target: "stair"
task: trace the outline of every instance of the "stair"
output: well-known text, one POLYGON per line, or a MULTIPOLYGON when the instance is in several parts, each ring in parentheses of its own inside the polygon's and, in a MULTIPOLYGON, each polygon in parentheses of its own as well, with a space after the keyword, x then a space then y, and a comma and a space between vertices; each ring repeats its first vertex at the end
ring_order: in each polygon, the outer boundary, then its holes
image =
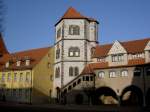
POLYGON ((92 75, 79 75, 71 81, 61 88, 61 92, 65 94, 71 92, 73 90, 79 90, 90 87, 94 87, 94 76, 92 75))

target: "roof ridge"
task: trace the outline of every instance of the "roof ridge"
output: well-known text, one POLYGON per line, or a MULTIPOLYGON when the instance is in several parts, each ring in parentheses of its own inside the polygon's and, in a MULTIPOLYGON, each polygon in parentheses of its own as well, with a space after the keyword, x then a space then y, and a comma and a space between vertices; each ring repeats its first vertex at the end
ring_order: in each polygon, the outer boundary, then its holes
POLYGON ((26 50, 14 52, 10 53, 12 55, 13 54, 25 52, 29 52, 35 50, 44 49, 48 48, 47 49, 52 47, 50 46, 48 47, 46 47, 34 48, 26 50))

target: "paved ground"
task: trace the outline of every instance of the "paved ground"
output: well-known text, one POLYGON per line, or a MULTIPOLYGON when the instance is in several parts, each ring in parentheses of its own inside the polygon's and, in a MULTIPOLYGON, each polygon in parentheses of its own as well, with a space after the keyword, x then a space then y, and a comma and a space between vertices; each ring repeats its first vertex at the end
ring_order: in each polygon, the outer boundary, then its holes
POLYGON ((136 107, 130 107, 132 106, 125 107, 109 106, 94 106, 82 105, 84 106, 78 105, 52 105, 48 104, 38 105, 20 104, 8 103, 1 103, 0 101, 0 112, 150 112, 150 108, 136 107))

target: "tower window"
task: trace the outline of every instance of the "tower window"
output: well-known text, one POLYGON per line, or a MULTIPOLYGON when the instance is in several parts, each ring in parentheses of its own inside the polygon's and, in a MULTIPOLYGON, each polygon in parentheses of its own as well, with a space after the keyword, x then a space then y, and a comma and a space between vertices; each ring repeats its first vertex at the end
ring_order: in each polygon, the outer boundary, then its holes
POLYGON ((79 75, 79 68, 77 67, 69 67, 69 76, 75 76, 79 75))
POLYGON ((70 67, 69 70, 69 76, 73 76, 73 67, 70 67))
POLYGON ((59 59, 60 57, 60 49, 57 49, 56 52, 56 59, 59 59))
POLYGON ((60 68, 59 67, 55 69, 55 78, 59 78, 60 76, 60 68))
POLYGON ((60 27, 57 31, 57 37, 58 39, 61 35, 61 29, 60 27))
POLYGON ((69 49, 69 57, 79 57, 80 55, 80 49, 77 47, 72 47, 70 48, 69 49))
POLYGON ((91 50, 91 55, 93 56, 95 52, 95 47, 92 47, 91 50))
POLYGON ((80 35, 80 27, 77 25, 70 25, 69 28, 69 35, 80 35))
POLYGON ((78 67, 75 67, 75 75, 76 77, 79 73, 79 71, 78 67))

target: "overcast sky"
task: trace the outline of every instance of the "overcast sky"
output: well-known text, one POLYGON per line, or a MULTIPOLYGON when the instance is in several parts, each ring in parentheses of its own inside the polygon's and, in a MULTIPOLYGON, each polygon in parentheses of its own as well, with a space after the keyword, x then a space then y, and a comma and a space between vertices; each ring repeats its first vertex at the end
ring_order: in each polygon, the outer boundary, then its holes
POLYGON ((8 49, 10 52, 14 52, 24 50, 43 47, 50 46, 54 44, 55 33, 55 29, 54 25, 61 17, 70 6, 74 7, 77 10, 82 14, 86 16, 92 17, 96 19, 100 22, 99 27, 99 40, 100 44, 110 43, 116 40, 122 41, 129 40, 145 38, 150 37, 150 0, 3 0, 7 8, 6 12, 5 21, 4 39, 8 49))

